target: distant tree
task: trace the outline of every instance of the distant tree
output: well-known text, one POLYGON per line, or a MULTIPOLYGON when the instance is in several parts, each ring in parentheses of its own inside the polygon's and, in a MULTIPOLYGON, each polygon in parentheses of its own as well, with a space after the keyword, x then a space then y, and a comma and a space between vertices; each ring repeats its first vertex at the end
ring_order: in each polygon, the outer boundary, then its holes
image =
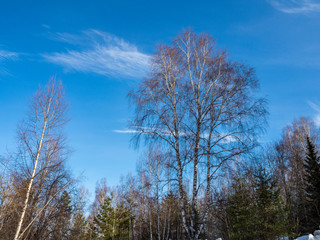
POLYGON ((55 223, 54 229, 52 230, 52 234, 50 234, 52 239, 60 239, 62 240, 69 239, 71 225, 70 227, 71 214, 72 214, 71 198, 68 192, 67 191, 63 191, 58 203, 57 208, 58 213, 56 214, 55 223))
POLYGON ((266 171, 263 167, 259 168, 256 176, 255 187, 256 203, 255 208, 255 217, 253 222, 255 230, 255 239, 266 240, 272 240, 282 236, 288 236, 288 227, 287 212, 284 203, 280 194, 280 190, 277 188, 277 184, 266 171))
POLYGON ((210 209, 208 218, 208 222, 206 225, 206 235, 207 239, 216 239, 220 238, 225 239, 229 239, 230 234, 229 233, 230 228, 229 225, 228 215, 226 210, 228 206, 228 195, 232 195, 228 192, 231 190, 231 187, 222 187, 222 190, 218 192, 218 190, 214 195, 214 206, 210 209))
POLYGON ((254 239, 255 233, 255 208, 254 203, 249 191, 248 186, 244 178, 238 176, 235 178, 231 188, 231 194, 228 198, 228 202, 226 210, 227 214, 228 222, 229 238, 232 240, 249 240, 254 239))
POLYGON ((306 232, 312 233, 316 229, 319 227, 320 221, 320 160, 317 152, 314 145, 308 136, 307 138, 307 149, 305 161, 305 176, 306 188, 305 186, 306 206, 307 212, 305 228, 306 232))
POLYGON ((137 180, 138 179, 130 174, 127 174, 125 178, 123 176, 121 179, 121 184, 118 188, 120 196, 126 207, 130 213, 129 224, 129 238, 128 240, 136 239, 135 236, 135 232, 134 228, 136 224, 136 220, 138 215, 139 215, 139 205, 142 204, 138 199, 141 196, 138 189, 139 187, 137 180))
POLYGON ((16 221, 13 221, 18 217, 16 213, 17 201, 17 194, 14 190, 14 178, 12 174, 9 167, 10 159, 6 158, 2 158, 0 155, 0 240, 4 239, 4 236, 13 238, 11 236, 14 231, 13 225, 14 226, 16 225, 16 221))
POLYGON ((73 201, 73 214, 71 222, 70 236, 69 240, 90 240, 90 235, 89 230, 90 232, 89 224, 85 216, 86 208, 85 210, 86 204, 87 201, 88 203, 88 190, 83 187, 79 187, 81 188, 77 188, 73 195, 72 199, 73 201))
POLYGON ((168 181, 164 179, 168 176, 165 176, 166 172, 165 173, 166 167, 164 161, 164 156, 159 146, 157 147, 152 147, 150 146, 147 150, 140 162, 138 170, 140 174, 142 182, 142 191, 144 191, 147 198, 146 206, 148 209, 149 232, 149 236, 150 240, 154 237, 159 240, 161 240, 161 235, 163 235, 163 231, 160 216, 160 201, 161 195, 165 194, 165 187, 164 183, 168 181), (154 219, 154 215, 156 215, 156 219, 154 219))
POLYGON ((178 196, 171 191, 170 191, 163 197, 162 202, 161 210, 162 228, 163 230, 161 239, 165 240, 168 239, 184 239, 184 234, 183 225, 181 221, 181 214, 179 210, 179 200, 178 196))
POLYGON ((118 240, 127 239, 129 236, 129 226, 130 212, 124 208, 123 204, 118 205, 118 206, 113 203, 113 197, 112 195, 105 198, 104 201, 98 210, 97 214, 94 220, 95 225, 94 232, 94 239, 109 240, 118 240))
POLYGON ((234 240, 238 239, 243 240, 257 239, 262 240, 272 240, 282 236, 288 236, 288 227, 287 210, 283 200, 282 199, 276 180, 272 179, 271 175, 267 173, 264 168, 260 167, 259 169, 254 171, 249 169, 244 175, 240 175, 233 177, 233 181, 227 201, 226 206, 227 220, 225 224, 229 239, 234 240))
POLYGON ((100 239, 107 240, 112 239, 112 227, 113 209, 111 205, 112 201, 112 197, 106 197, 101 205, 98 209, 97 215, 94 219, 94 225, 95 223, 94 232, 94 239, 100 239))
POLYGON ((305 228, 306 222, 306 216, 308 215, 305 188, 306 190, 306 177, 305 158, 307 151, 307 144, 306 140, 308 136, 311 142, 317 147, 319 146, 320 138, 320 128, 316 126, 313 121, 305 117, 301 117, 285 127, 280 140, 274 144, 273 150, 267 152, 271 153, 269 157, 273 171, 273 175, 279 180, 278 182, 281 194, 288 209, 288 218, 291 228, 291 232, 295 233, 295 235, 299 235, 302 233, 307 233, 305 228))
POLYGON ((85 217, 82 212, 77 212, 74 216, 72 220, 72 226, 70 230, 70 235, 69 239, 72 240, 86 240, 90 239, 89 236, 87 232, 87 222, 85 217))

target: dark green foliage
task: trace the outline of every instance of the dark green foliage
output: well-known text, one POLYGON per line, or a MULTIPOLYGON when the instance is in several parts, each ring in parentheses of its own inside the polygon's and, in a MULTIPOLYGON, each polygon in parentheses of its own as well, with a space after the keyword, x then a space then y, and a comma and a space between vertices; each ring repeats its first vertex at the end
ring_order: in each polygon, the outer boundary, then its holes
POLYGON ((228 222, 227 227, 230 239, 239 240, 248 240, 252 239, 267 240, 272 240, 280 236, 284 236, 288 234, 287 212, 278 188, 275 181, 266 173, 264 169, 260 168, 254 178, 254 182, 251 182, 247 179, 240 177, 235 178, 232 187, 232 193, 229 197, 226 210, 228 222))
POLYGON ((94 220, 94 222, 96 225, 94 229, 94 239, 110 239, 112 235, 111 236, 112 230, 112 216, 113 210, 111 206, 111 201, 112 201, 111 197, 106 197, 99 209, 97 215, 94 220))
POLYGON ((94 220, 95 227, 94 228, 94 239, 109 240, 118 240, 127 239, 129 234, 129 226, 130 212, 125 208, 123 204, 113 204, 113 196, 109 197, 106 197, 99 209, 97 215, 94 220))
POLYGON ((260 168, 255 178, 255 192, 256 200, 255 221, 256 234, 255 232, 256 239, 267 240, 271 240, 276 239, 276 237, 288 235, 287 211, 284 204, 279 190, 275 181, 266 173, 265 169, 260 168))
POLYGON ((68 239, 70 226, 71 215, 72 213, 71 198, 67 191, 64 191, 60 197, 60 201, 57 207, 58 212, 56 220, 56 224, 53 233, 53 239, 68 239))
POLYGON ((232 193, 229 197, 228 202, 228 206, 226 210, 228 218, 229 226, 228 225, 229 231, 229 235, 230 239, 239 240, 248 240, 253 239, 254 233, 254 206, 252 200, 249 193, 248 186, 245 182, 243 178, 239 177, 236 178, 232 187, 232 193))
POLYGON ((87 228, 87 222, 84 216, 81 212, 77 212, 74 216, 72 222, 72 227, 70 231, 70 240, 84 240, 88 239, 87 228))
POLYGON ((316 229, 317 229, 320 223, 320 168, 319 157, 317 156, 317 152, 314 145, 311 141, 309 137, 307 137, 307 150, 305 162, 305 181, 306 185, 305 190, 306 203, 307 215, 305 225, 306 232, 312 233, 316 229))

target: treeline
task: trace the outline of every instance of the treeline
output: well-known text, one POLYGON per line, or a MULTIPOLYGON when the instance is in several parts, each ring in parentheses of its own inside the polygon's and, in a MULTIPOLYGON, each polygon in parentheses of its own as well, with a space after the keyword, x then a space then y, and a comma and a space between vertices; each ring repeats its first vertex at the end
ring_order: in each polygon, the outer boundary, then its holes
POLYGON ((320 222, 320 197, 319 128, 309 119, 301 118, 286 127, 279 140, 264 147, 259 141, 259 137, 265 126, 266 100, 257 94, 258 82, 252 67, 229 59, 225 51, 217 49, 215 41, 207 34, 196 34, 189 30, 179 35, 168 45, 160 45, 151 58, 150 73, 129 94, 131 104, 135 109, 135 115, 130 124, 134 142, 137 147, 142 140, 146 145, 146 152, 139 162, 136 174, 124 176, 119 185, 111 188, 102 180, 97 184, 94 203, 88 203, 88 193, 64 166, 70 152, 62 128, 68 121, 67 114, 68 106, 65 101, 62 83, 53 79, 44 87, 39 89, 30 102, 29 110, 17 130, 17 151, 1 158, 0 189, 0 239, 75 239, 79 240, 118 239, 140 240, 147 239, 167 240, 172 239, 253 239, 272 240, 284 236, 293 237, 316 230, 320 222))
MULTIPOLYGON (((247 240, 262 239, 271 240, 287 236, 293 238, 307 233, 311 233, 319 227, 320 217, 319 211, 320 203, 320 165, 318 153, 319 145, 319 128, 310 120, 306 118, 300 118, 284 129, 280 140, 256 152, 250 157, 237 159, 226 165, 217 176, 215 189, 212 193, 213 202, 208 212, 208 219, 199 239, 239 239, 247 240)), ((83 239, 188 239, 182 223, 177 186, 172 179, 173 177, 168 162, 167 156, 160 152, 159 148, 150 148, 142 159, 136 176, 129 175, 122 179, 122 183, 114 189, 109 189, 103 181, 97 185, 96 200, 86 221, 87 227, 83 234, 89 234, 83 239)), ((190 198, 188 200, 187 215, 191 214, 190 198)), ((204 200, 199 197, 199 209, 204 200)))
MULTIPOLYGON (((274 239, 281 236, 295 237, 307 233, 311 233, 318 228, 320 217, 319 211, 320 203, 320 166, 318 153, 319 145, 319 129, 310 119, 300 118, 284 129, 281 139, 262 150, 256 152, 251 158, 234 161, 226 166, 217 177, 216 189, 213 193, 213 204, 209 211, 208 220, 199 239, 215 239, 219 237, 223 239, 274 239)), ((136 176, 129 174, 121 180, 121 185, 112 188, 107 186, 106 182, 102 180, 97 184, 94 203, 87 203, 88 193, 84 188, 77 189, 75 182, 65 190, 58 192, 67 180, 67 173, 56 169, 52 169, 52 175, 58 176, 55 185, 49 177, 42 184, 44 188, 40 189, 34 188, 22 229, 27 229, 21 239, 77 239, 81 240, 98 239, 188 239, 183 227, 180 210, 178 193, 176 184, 172 180, 172 174, 165 155, 157 148, 150 148, 140 162, 136 176)), ((13 179, 22 178, 21 174, 16 171, 6 177, 2 174, 1 197, 1 220, 0 239, 12 239, 15 233, 17 224, 22 207, 25 193, 23 186, 13 182, 13 179)))
POLYGON ((247 166, 240 164, 236 165, 230 174, 227 187, 221 192, 216 195, 217 209, 220 235, 225 239, 275 239, 286 236, 292 238, 302 235, 312 233, 319 228, 320 216, 319 208, 320 192, 320 163, 318 154, 319 144, 319 128, 310 120, 306 118, 300 118, 284 129, 280 140, 254 154, 254 157, 249 161, 244 161, 247 166))

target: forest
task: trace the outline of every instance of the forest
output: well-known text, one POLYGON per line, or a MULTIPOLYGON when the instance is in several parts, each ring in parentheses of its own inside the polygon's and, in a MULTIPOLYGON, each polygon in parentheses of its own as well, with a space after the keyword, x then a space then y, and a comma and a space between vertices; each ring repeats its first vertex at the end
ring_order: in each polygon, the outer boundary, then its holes
POLYGON ((0 239, 28 240, 51 239, 90 240, 187 240, 208 239, 239 240, 271 240, 283 238, 293 239, 302 235, 312 233, 320 226, 320 160, 319 156, 320 128, 312 119, 300 116, 284 127, 278 139, 267 142, 261 140, 268 123, 268 100, 259 93, 259 81, 254 68, 247 64, 232 60, 227 52, 217 47, 215 39, 206 33, 198 34, 190 30, 185 30, 174 38, 171 43, 158 45, 151 58, 148 74, 128 94, 128 100, 134 114, 128 123, 132 133, 132 144, 145 152, 138 161, 136 173, 124 173, 117 186, 109 186, 104 178, 97 183, 93 202, 89 202, 88 191, 66 166, 72 152, 63 127, 73 122, 68 117, 69 108, 62 81, 52 77, 45 86, 40 86, 31 99, 23 120, 16 127, 16 151, 0 154, 0 239))

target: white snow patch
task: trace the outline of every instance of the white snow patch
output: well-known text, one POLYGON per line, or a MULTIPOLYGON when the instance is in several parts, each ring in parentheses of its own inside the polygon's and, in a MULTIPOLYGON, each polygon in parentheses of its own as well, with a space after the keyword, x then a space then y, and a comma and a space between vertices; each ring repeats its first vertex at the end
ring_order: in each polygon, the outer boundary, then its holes
POLYGON ((316 230, 314 233, 314 235, 311 234, 302 236, 297 238, 296 240, 320 240, 320 230, 316 230))

